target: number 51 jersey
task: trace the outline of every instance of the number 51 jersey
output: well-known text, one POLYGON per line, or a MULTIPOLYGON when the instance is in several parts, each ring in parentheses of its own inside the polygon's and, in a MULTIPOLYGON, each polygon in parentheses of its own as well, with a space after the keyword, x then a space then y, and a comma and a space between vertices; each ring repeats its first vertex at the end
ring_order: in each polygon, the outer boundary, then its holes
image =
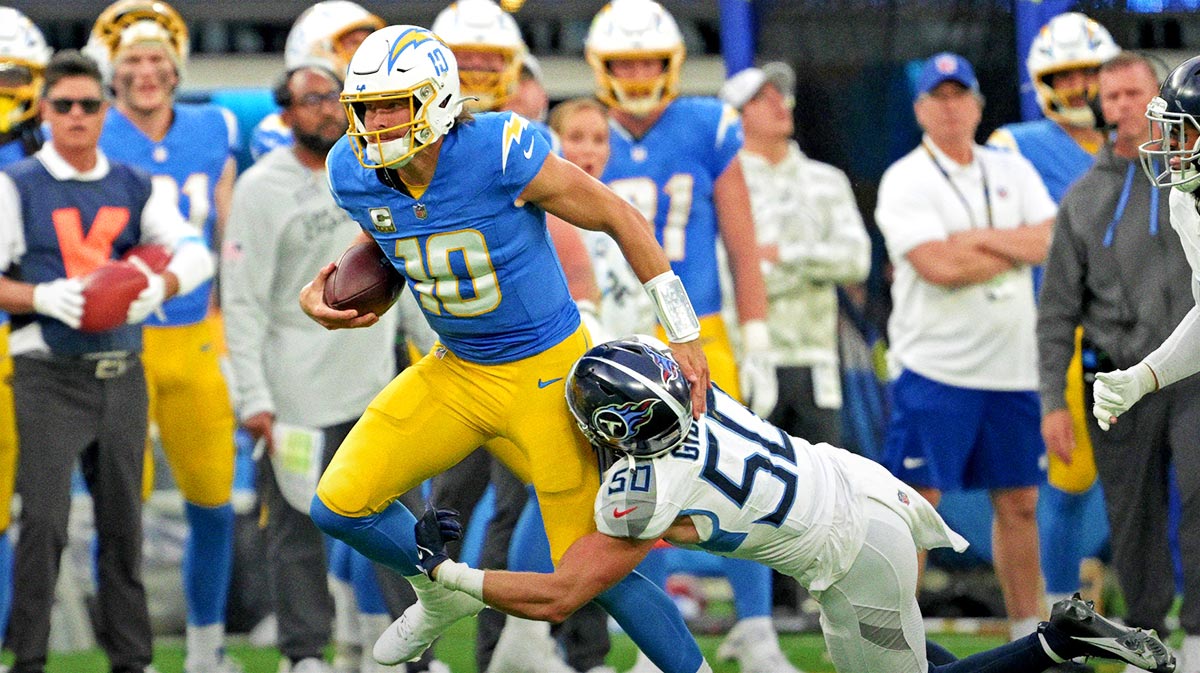
POLYGON ((865 539, 867 520, 863 507, 867 498, 877 500, 899 514, 908 523, 919 548, 951 546, 960 552, 968 543, 952 531, 925 499, 873 461, 827 444, 813 444, 791 436, 758 417, 715 387, 707 415, 697 421, 682 446, 654 460, 621 460, 607 470, 596 500, 595 520, 600 533, 616 537, 658 539, 679 516, 690 516, 702 541, 693 547, 721 555, 757 561, 791 576, 813 592, 826 589, 850 569, 865 539))

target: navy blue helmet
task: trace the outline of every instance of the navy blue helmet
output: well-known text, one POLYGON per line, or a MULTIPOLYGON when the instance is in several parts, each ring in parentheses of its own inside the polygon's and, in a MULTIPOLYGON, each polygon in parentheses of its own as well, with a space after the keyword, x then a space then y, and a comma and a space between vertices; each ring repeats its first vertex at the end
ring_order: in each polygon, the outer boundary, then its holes
POLYGON ((1161 86, 1159 95, 1149 103, 1146 116, 1150 121, 1152 139, 1139 147, 1143 169, 1156 186, 1176 187, 1184 191, 1193 191, 1200 186, 1200 167, 1196 166, 1200 154, 1200 67, 1200 55, 1183 62, 1170 73, 1161 86))
POLYGON ((576 362, 566 381, 567 404, 585 436, 596 446, 641 458, 659 456, 677 446, 687 435, 693 421, 690 387, 680 367, 665 346, 648 337, 633 337, 609 342, 593 347, 576 362))

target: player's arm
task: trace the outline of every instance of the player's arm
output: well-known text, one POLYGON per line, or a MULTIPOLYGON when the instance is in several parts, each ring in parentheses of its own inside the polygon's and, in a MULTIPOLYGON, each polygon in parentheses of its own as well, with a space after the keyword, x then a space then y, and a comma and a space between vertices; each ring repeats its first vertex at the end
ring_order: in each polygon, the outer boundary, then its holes
POLYGON ((635 569, 654 546, 655 541, 612 537, 593 531, 572 544, 553 573, 544 573, 479 570, 447 560, 434 569, 433 578, 437 581, 475 596, 494 608, 522 618, 560 623, 591 600, 613 586, 635 569))
POLYGON ((216 216, 213 248, 219 250, 223 240, 232 204, 234 185, 236 179, 237 167, 235 159, 231 156, 227 159, 214 190, 214 200, 216 211, 216 216))
POLYGON ((713 195, 721 239, 725 247, 734 284, 734 292, 739 321, 743 325, 752 320, 765 320, 767 316, 767 295, 761 269, 760 258, 749 195, 739 157, 735 157, 714 182, 713 195))
POLYGON ((612 237, 654 301, 659 319, 667 331, 673 352, 691 386, 694 412, 697 418, 705 412, 709 377, 708 364, 700 345, 699 324, 682 284, 671 269, 665 254, 652 233, 653 229, 635 208, 574 164, 551 154, 520 195, 521 200, 535 203, 548 212, 577 227, 604 232, 612 237))
POLYGON ((0 173, 0 309, 11 314, 22 314, 34 312, 34 284, 14 280, 4 275, 12 264, 16 263, 24 253, 25 248, 20 201, 15 186, 7 175, 0 173))

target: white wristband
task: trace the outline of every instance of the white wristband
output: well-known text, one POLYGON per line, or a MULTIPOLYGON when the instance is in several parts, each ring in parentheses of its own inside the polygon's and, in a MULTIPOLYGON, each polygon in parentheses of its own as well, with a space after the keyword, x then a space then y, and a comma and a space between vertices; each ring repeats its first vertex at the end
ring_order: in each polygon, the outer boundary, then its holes
POLYGON ((464 563, 447 560, 436 567, 436 581, 450 589, 461 591, 483 602, 483 587, 485 572, 471 567, 464 563))
POLYGON ((682 282, 673 271, 667 271, 644 283, 644 288, 654 303, 657 317, 667 334, 669 342, 680 343, 692 341, 698 338, 700 333, 700 324, 682 282))

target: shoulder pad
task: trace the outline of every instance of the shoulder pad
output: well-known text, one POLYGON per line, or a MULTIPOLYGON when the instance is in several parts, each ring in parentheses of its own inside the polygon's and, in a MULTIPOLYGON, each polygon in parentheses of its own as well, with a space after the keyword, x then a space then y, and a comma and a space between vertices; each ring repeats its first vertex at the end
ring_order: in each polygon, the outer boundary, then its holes
POLYGON ((660 537, 675 517, 667 518, 665 525, 661 522, 662 517, 654 517, 659 508, 656 464, 652 461, 642 461, 635 464, 622 460, 608 470, 597 497, 596 506, 596 524, 600 532, 615 537, 648 539, 660 537))

